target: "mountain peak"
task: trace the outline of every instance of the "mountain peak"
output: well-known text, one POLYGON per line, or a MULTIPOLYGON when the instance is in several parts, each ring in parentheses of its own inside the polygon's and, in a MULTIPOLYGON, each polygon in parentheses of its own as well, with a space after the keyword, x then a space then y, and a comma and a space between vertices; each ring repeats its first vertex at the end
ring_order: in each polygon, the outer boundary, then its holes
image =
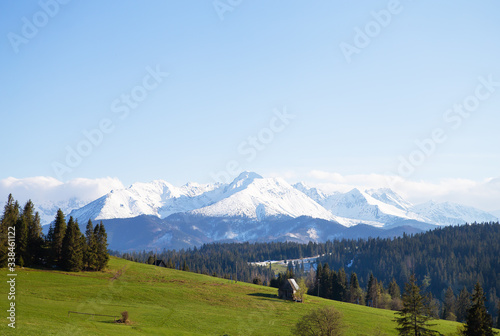
POLYGON ((228 190, 236 190, 236 189, 240 190, 245 188, 249 185, 256 179, 262 179, 263 177, 256 173, 252 172, 244 171, 239 176, 234 179, 232 183, 228 186, 228 190))

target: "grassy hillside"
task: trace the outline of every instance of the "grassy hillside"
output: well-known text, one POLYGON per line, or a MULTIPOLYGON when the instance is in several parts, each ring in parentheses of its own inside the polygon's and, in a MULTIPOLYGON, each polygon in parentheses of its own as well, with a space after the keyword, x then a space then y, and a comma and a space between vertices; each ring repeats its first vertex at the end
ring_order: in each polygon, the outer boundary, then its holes
MULTIPOLYGON (((135 263, 112 257, 108 271, 100 273, 75 273, 30 269, 18 269, 16 301, 17 313, 16 330, 7 327, 7 286, 4 281, 0 309, 3 313, 0 334, 9 335, 200 335, 289 335, 292 327, 302 315, 321 305, 333 305, 343 312, 347 327, 346 335, 373 335, 378 328, 386 335, 396 335, 393 312, 310 297, 303 304, 283 301, 276 298, 276 289, 238 282, 234 283, 218 278, 135 263), (113 318, 71 314, 68 318, 68 311, 74 311, 112 315, 118 315, 123 310, 128 310, 132 324, 128 326, 113 323, 113 318)), ((438 321, 436 327, 443 335, 454 332, 458 324, 446 321, 438 321)), ((7 270, 1 269, 2 279, 6 279, 7 270)))

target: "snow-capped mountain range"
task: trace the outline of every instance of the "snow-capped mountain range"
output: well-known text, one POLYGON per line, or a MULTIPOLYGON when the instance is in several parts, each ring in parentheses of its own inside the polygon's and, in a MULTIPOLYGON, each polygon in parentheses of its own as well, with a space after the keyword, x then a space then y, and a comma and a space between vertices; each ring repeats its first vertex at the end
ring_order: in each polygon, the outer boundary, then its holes
POLYGON ((352 226, 358 224, 366 224, 382 228, 391 227, 403 220, 407 220, 436 225, 455 225, 467 222, 496 221, 496 217, 486 212, 470 207, 448 202, 442 203, 429 202, 417 205, 413 205, 388 188, 364 190, 354 189, 346 193, 337 192, 329 193, 310 187, 303 183, 291 185, 281 178, 265 178, 255 173, 243 172, 231 184, 205 184, 189 183, 181 187, 176 187, 167 182, 159 180, 148 183, 136 183, 125 189, 115 190, 80 208, 73 211, 69 214, 80 221, 125 218, 131 218, 143 215, 152 215, 162 219, 177 213, 185 213, 198 216, 224 218, 242 218, 261 221, 267 219, 288 217, 295 218, 303 216, 337 222, 345 226, 352 226))
POLYGON ((203 184, 191 183, 178 187, 161 180, 145 183, 136 183, 127 188, 113 190, 105 195, 81 207, 76 208, 68 214, 83 224, 90 220, 103 220, 111 233, 110 247, 115 249, 160 248, 182 248, 215 241, 254 241, 291 240, 305 242, 310 240, 323 241, 328 239, 399 235, 403 232, 417 232, 438 226, 463 224, 467 222, 498 221, 496 217, 486 212, 470 207, 452 203, 441 203, 429 202, 417 205, 412 204, 390 189, 351 190, 347 192, 328 192, 300 183, 291 185, 281 178, 264 178, 256 173, 243 172, 229 184, 203 184))

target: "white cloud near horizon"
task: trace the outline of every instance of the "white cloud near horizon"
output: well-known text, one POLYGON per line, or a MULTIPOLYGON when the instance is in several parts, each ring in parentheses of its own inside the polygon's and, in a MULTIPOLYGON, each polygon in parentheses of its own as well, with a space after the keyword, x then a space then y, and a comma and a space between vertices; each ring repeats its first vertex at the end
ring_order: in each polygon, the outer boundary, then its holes
POLYGON ((6 201, 8 194, 12 194, 14 199, 18 200, 22 206, 29 198, 35 203, 35 207, 38 203, 43 203, 50 201, 56 204, 74 198, 84 201, 92 201, 104 195, 114 189, 120 189, 125 188, 119 179, 110 177, 93 179, 81 178, 72 179, 66 182, 62 182, 52 177, 39 176, 37 177, 21 178, 21 179, 10 177, 0 180, 0 200, 6 201))
POLYGON ((366 174, 344 175, 334 172, 329 172, 318 170, 312 170, 307 175, 305 182, 326 191, 340 191, 345 192, 355 188, 363 189, 380 188, 390 188, 412 203, 417 204, 432 200, 439 202, 452 202, 475 207, 482 210, 489 211, 495 211, 500 210, 500 177, 494 178, 490 178, 480 181, 453 178, 451 179, 443 179, 436 182, 420 181, 413 181, 396 175, 366 174))

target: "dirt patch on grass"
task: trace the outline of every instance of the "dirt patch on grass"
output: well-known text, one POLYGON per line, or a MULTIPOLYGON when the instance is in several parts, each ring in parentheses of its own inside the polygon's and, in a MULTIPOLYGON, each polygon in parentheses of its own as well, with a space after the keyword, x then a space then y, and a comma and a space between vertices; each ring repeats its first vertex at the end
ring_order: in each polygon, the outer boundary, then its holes
POLYGON ((123 267, 115 273, 113 277, 109 280, 111 281, 114 281, 121 277, 124 272, 126 268, 126 266, 123 267))
POLYGON ((187 282, 184 280, 175 279, 171 279, 169 280, 168 281, 168 282, 173 283, 181 283, 183 284, 187 282))

